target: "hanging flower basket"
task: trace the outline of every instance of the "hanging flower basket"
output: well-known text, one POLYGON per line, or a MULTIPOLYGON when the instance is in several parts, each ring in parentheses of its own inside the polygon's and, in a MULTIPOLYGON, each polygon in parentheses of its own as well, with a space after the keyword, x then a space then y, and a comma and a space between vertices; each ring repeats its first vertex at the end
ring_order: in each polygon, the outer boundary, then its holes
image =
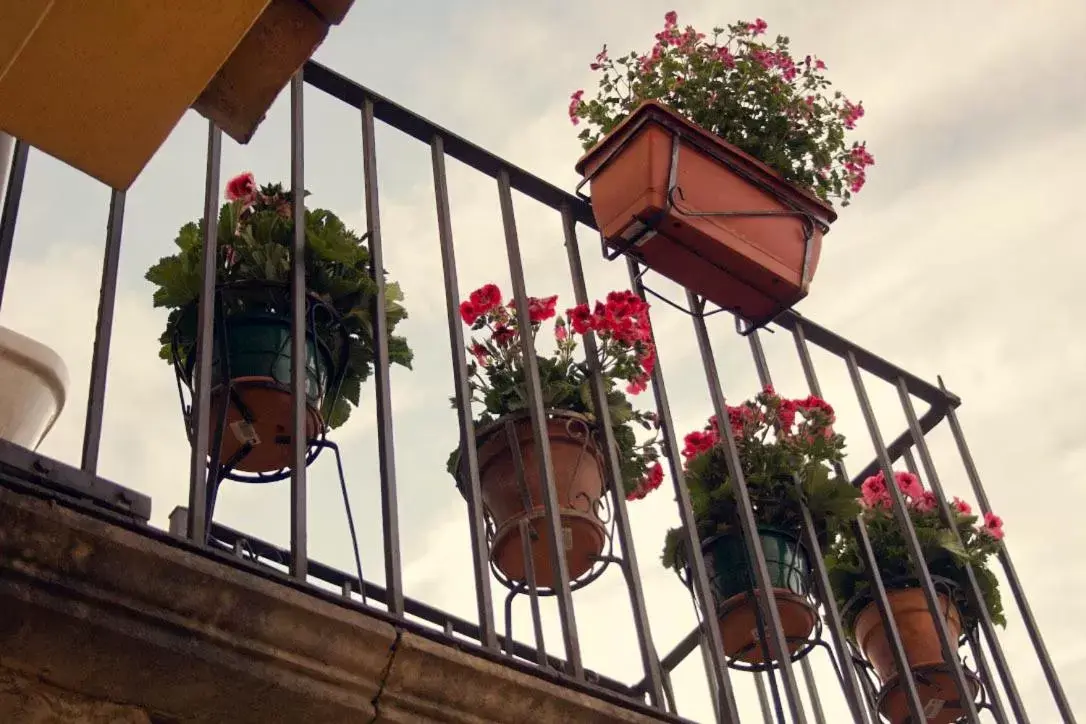
MULTIPOLYGON (((887 599, 901 638, 906 657, 913 672, 920 700, 931 724, 948 724, 959 721, 966 714, 961 695, 943 656, 937 628, 922 590, 918 588, 887 590, 887 599)), ((880 712, 893 724, 905 724, 910 718, 907 695, 894 659, 885 623, 875 603, 871 601, 860 611, 855 622, 855 639, 860 650, 885 685, 880 702, 880 712)), ((962 633, 963 623, 960 609, 946 594, 938 593, 939 607, 951 639, 957 643, 962 633)), ((980 688, 974 686, 967 696, 975 698, 980 688)))
MULTIPOLYGON (((767 643, 771 634, 768 621, 760 621, 757 586, 743 538, 739 535, 715 536, 702 542, 702 551, 714 596, 725 653, 729 658, 759 665, 774 661, 771 650, 762 646, 759 626, 764 627, 767 643)), ((810 570, 807 553, 795 535, 769 527, 759 527, 758 538, 766 559, 777 608, 790 655, 809 645, 809 638, 816 625, 817 613, 808 599, 810 570)))
MULTIPOLYGON (((244 482, 270 482, 287 476, 293 463, 292 442, 291 258, 294 233, 292 192, 275 183, 258 187, 251 172, 230 179, 216 223, 218 261, 212 345, 211 408, 208 449, 211 456, 221 435, 220 465, 225 467, 224 476, 244 482)), ((376 286, 371 274, 369 252, 362 239, 327 209, 304 210, 306 242, 306 361, 306 436, 309 443, 344 423, 360 400, 362 382, 373 372, 373 316, 376 286)), ((188 402, 182 392, 182 407, 191 440, 195 429, 190 407, 198 377, 196 352, 199 296, 203 287, 204 234, 198 223, 187 223, 178 231, 175 254, 162 258, 147 271, 146 279, 155 285, 154 305, 170 309, 159 355, 174 367, 180 389, 188 387, 188 402)), ((389 361, 410 368, 412 353, 405 339, 390 333, 406 315, 398 284, 386 282, 385 295, 389 361)), ((321 448, 315 445, 305 459, 309 463, 321 448)))
POLYGON ((824 62, 812 56, 793 57, 786 36, 762 42, 767 24, 761 20, 714 29, 710 38, 690 26, 680 29, 675 12, 669 12, 650 52, 611 57, 605 45, 589 68, 600 73, 598 97, 588 100, 581 89, 572 94, 569 112, 573 124, 588 123, 579 136, 587 153, 575 166, 591 190, 590 202, 610 260, 624 253, 697 295, 747 320, 751 329, 762 326, 806 296, 818 265, 823 237, 837 217, 830 201, 837 199, 845 206, 866 181, 866 168, 875 162, 863 143, 846 144, 846 133, 864 113, 862 106, 829 89, 824 62))
MULTIPOLYGON (((527 520, 534 577, 539 588, 555 588, 558 584, 552 562, 552 545, 545 514, 543 482, 539 473, 539 459, 529 415, 508 415, 479 430, 478 456, 483 503, 495 526, 491 549, 491 559, 496 568, 511 581, 527 581, 527 572, 519 530, 520 520, 527 520)), ((561 541, 572 581, 591 570, 606 546, 607 532, 600 514, 605 493, 603 460, 589 422, 582 415, 549 411, 547 423, 548 442, 554 474, 554 484, 560 509, 561 541)))
MULTIPOLYGON (((998 551, 1003 534, 1002 519, 988 512, 980 522, 967 502, 955 498, 949 503, 952 525, 945 524, 935 492, 925 489, 916 474, 900 471, 889 483, 881 471, 862 482, 862 519, 887 592, 887 598, 928 722, 943 724, 959 721, 966 715, 965 698, 976 699, 981 690, 977 679, 962 665, 971 691, 961 692, 942 649, 937 626, 922 589, 904 535, 894 515, 889 484, 898 487, 919 540, 929 542, 923 549, 926 565, 936 586, 939 611, 955 650, 964 631, 975 627, 982 614, 965 592, 971 584, 964 563, 970 563, 980 587, 981 602, 994 624, 1005 625, 997 581, 987 562, 998 551)), ((884 620, 877 606, 859 541, 849 529, 826 552, 827 571, 848 632, 882 684, 878 699, 879 712, 892 724, 906 724, 911 718, 905 686, 895 660, 884 620)))
MULTIPOLYGON (((613 291, 592 307, 584 303, 558 313, 557 296, 528 298, 528 319, 521 319, 514 301, 505 302, 498 286, 486 283, 460 304, 461 320, 475 333, 467 347, 470 400, 483 408, 474 422, 482 500, 490 525, 491 563, 499 581, 511 589, 530 583, 526 558, 530 557, 536 589, 550 593, 561 585, 553 565, 553 545, 544 505, 544 483, 539 471, 539 452, 525 401, 531 399, 525 383, 524 342, 535 343, 541 334, 551 338, 553 352, 548 356, 536 354, 542 397, 546 402, 546 431, 561 522, 560 543, 566 558, 571 588, 582 588, 600 575, 607 564, 607 556, 600 557, 610 540, 603 512, 609 508, 603 430, 592 392, 589 365, 576 359, 579 337, 592 332, 598 342, 596 361, 605 393, 611 430, 620 467, 619 476, 627 500, 640 498, 661 484, 663 476, 656 437, 639 443, 633 425, 652 430, 656 417, 635 410, 626 397, 645 390, 655 362, 647 304, 630 291, 613 291), (527 557, 520 531, 526 521, 529 553, 527 557), (543 325, 553 319, 553 337, 543 325), (617 387, 625 382, 626 393, 617 387)), ((451 452, 447 468, 465 495, 468 476, 461 447, 451 452)))
MULTIPOLYGON (((216 320, 211 377, 211 424, 208 431, 208 450, 212 449, 218 432, 219 412, 226 403, 226 423, 222 430, 220 463, 242 472, 267 473, 289 468, 292 462, 291 323, 288 286, 249 283, 238 286, 227 285, 217 288, 220 315, 216 320)), ((326 306, 313 296, 308 296, 306 319, 315 321, 306 332, 306 440, 310 443, 326 430, 322 410, 333 386, 339 387, 345 365, 346 335, 326 306), (325 316, 318 334, 315 312, 320 309, 325 316), (336 356, 328 344, 335 344, 336 356)), ((195 368, 197 361, 193 346, 182 352, 180 334, 177 343, 178 357, 184 359, 184 379, 194 388, 197 383, 195 368)), ((195 320, 197 309, 194 302, 182 317, 177 331, 195 320)))
POLYGON ((617 252, 629 252, 645 265, 712 302, 760 326, 805 297, 818 264, 822 237, 837 216, 830 206, 782 179, 777 173, 720 138, 710 134, 660 103, 650 101, 643 104, 576 164, 577 171, 590 181, 592 210, 606 244, 617 252))
MULTIPOLYGON (((722 435, 732 434, 754 514, 758 542, 764 555, 789 656, 793 661, 808 653, 816 641, 818 600, 810 589, 810 557, 800 538, 803 527, 805 504, 820 542, 834 537, 845 521, 858 514, 857 493, 848 481, 834 475, 829 465, 840 460, 845 438, 833 432, 834 410, 821 398, 786 399, 767 386, 754 398, 734 407, 726 406, 728 420, 722 427, 714 415, 703 429, 688 433, 684 439, 684 483, 688 489, 728 666, 745 670, 763 670, 778 665, 770 640, 774 634, 771 621, 760 614, 758 582, 741 530, 739 505, 722 435)), ((696 596, 683 530, 674 528, 666 533, 663 563, 677 571, 696 596)))

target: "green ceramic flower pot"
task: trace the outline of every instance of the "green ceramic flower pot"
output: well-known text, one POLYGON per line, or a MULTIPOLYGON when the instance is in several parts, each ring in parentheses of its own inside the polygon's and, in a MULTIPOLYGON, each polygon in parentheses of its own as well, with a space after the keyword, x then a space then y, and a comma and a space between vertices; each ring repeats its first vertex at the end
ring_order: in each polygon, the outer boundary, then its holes
MULTIPOLYGON (((701 542, 710 583, 719 602, 739 594, 755 589, 755 581, 742 535, 738 534, 717 536, 701 542)), ((759 540, 767 562, 772 587, 787 590, 802 596, 807 594, 810 568, 805 551, 796 535, 769 527, 758 527, 759 540)))
MULTIPOLYGON (((224 382, 225 367, 228 363, 230 377, 236 380, 240 378, 266 377, 289 388, 291 368, 291 321, 289 316, 266 311, 248 311, 227 318, 224 322, 226 337, 226 353, 224 361, 220 341, 216 340, 212 363, 212 386, 216 387, 224 382)), ((309 403, 317 407, 326 392, 331 369, 330 356, 307 332, 306 339, 306 396, 309 403)))

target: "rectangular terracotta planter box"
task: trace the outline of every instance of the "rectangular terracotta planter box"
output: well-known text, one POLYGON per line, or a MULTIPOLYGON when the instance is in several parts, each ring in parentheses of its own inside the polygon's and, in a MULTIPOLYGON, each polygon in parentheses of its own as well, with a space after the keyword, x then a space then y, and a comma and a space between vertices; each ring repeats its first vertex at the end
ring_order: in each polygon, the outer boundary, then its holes
POLYGON ((765 165, 652 100, 642 105, 581 159, 575 168, 590 182, 593 213, 606 244, 613 249, 623 249, 650 268, 708 300, 760 327, 805 297, 818 263, 822 237, 837 216, 830 205, 789 183, 765 165), (755 212, 777 215, 697 216, 717 212, 744 214, 755 212))

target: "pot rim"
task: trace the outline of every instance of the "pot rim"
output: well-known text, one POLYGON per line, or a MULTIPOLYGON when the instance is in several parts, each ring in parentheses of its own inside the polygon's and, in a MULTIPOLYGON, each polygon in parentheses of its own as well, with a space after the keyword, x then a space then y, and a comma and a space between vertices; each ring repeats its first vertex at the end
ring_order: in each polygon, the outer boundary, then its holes
MULTIPOLYGON (((760 533, 768 533, 775 536, 792 540, 807 555, 807 549, 800 535, 790 531, 775 526, 758 524, 756 530, 760 533)), ((700 541, 700 546, 703 552, 713 543, 720 538, 742 538, 742 531, 735 533, 726 533, 714 534, 700 541)))
MULTIPOLYGON (((475 443, 476 451, 480 450, 508 422, 516 423, 530 417, 530 410, 520 410, 502 416, 485 425, 475 427, 475 443)), ((591 433, 595 434, 596 424, 584 414, 558 408, 544 408, 544 415, 547 421, 557 418, 564 418, 569 420, 583 422, 591 433)), ((457 459, 457 472, 453 475, 456 488, 466 500, 467 499, 466 482, 463 478, 463 454, 464 446, 462 441, 456 449, 457 459)))
MULTIPOLYGON (((841 618, 848 618, 854 610, 856 619, 868 605, 876 604, 875 597, 872 592, 855 594, 840 607, 841 618)), ((956 605, 956 599, 960 589, 957 583, 951 579, 939 576, 931 575, 932 580, 936 587, 936 594, 946 595, 950 601, 956 605), (940 590, 940 584, 950 590, 940 590)), ((883 582, 887 595, 893 592, 923 588, 916 577, 899 577, 883 582)))
MULTIPOLYGON (((254 310, 231 316, 223 319, 221 323, 226 326, 247 321, 276 322, 285 321, 288 326, 291 322, 289 314, 283 313, 254 310)), ((335 374, 343 371, 335 369, 336 365, 332 352, 321 336, 306 329, 305 334, 307 341, 313 344, 317 354, 321 356, 328 372, 328 380, 335 379, 335 374)), ((195 354, 189 354, 185 361, 184 369, 189 376, 194 379, 194 373, 197 360, 195 354)), ((219 341, 216 337, 214 342, 217 347, 219 341)))
POLYGON ((721 150, 733 156, 745 167, 745 171, 754 175, 761 184, 771 188, 765 189, 779 197, 792 193, 796 201, 816 208, 821 212, 819 221, 825 224, 826 228, 838 218, 833 206, 802 187, 786 180, 781 174, 758 159, 743 151, 721 137, 706 130, 667 105, 656 100, 645 100, 575 163, 575 171, 584 176, 584 168, 596 157, 603 153, 622 135, 641 124, 654 123, 679 133, 683 138, 720 160, 721 150))
MULTIPOLYGON (((526 418, 530 418, 530 410, 520 410, 502 416, 483 426, 477 426, 475 430, 476 446, 481 447, 486 438, 491 436, 508 422, 516 423, 526 418)), ((597 424, 584 414, 556 408, 544 408, 544 415, 546 419, 563 418, 584 422, 593 432, 597 424)))

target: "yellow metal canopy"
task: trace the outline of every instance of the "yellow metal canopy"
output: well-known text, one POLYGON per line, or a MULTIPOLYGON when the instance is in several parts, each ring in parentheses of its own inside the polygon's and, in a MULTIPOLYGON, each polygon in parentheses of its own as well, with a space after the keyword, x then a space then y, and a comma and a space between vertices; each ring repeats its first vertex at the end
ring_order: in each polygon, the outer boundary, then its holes
POLYGON ((349 0, 191 0, 0 0, 0 129, 118 189, 127 189, 191 105, 239 141, 246 143, 280 91, 326 36, 329 24, 338 22, 350 7, 349 0))

